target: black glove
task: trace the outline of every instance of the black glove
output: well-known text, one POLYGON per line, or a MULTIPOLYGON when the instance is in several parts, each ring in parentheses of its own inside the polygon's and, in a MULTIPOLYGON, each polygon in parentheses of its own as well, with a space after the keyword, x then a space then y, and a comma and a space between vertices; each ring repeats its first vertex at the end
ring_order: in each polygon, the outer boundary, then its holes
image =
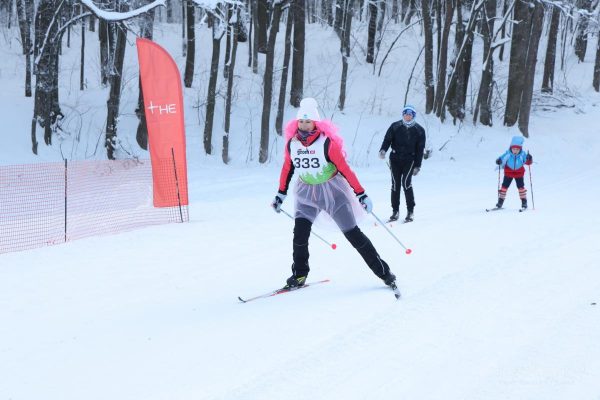
POLYGON ((527 154, 526 158, 526 162, 527 161, 531 163, 532 162, 532 158, 531 154, 527 154))
POLYGON ((499 157, 496 161, 497 166, 498 165, 501 165, 502 163, 501 157, 500 159, 499 157))
POLYGON ((275 212, 280 213, 281 211, 281 207, 283 202, 286 197, 287 196, 279 193, 275 195, 275 197, 272 203, 271 202, 271 207, 273 208, 275 212))
POLYGON ((367 213, 371 213, 373 208, 373 204, 371 200, 367 195, 363 193, 357 196, 360 203, 367 213))

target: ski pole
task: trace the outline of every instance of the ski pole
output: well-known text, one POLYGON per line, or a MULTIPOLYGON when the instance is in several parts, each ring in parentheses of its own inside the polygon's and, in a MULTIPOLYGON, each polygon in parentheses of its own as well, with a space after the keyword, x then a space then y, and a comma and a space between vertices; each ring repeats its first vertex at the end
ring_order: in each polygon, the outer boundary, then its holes
POLYGON ((532 209, 535 210, 534 195, 532 183, 531 167, 529 164, 528 166, 530 181, 530 186, 532 201, 532 209))
MULTIPOLYGON (((311 234, 317 237, 332 248, 332 249, 336 250, 337 246, 334 242, 333 244, 330 243, 322 237, 313 231, 312 230, 311 234)), ((291 219, 294 220, 294 217, 282 209, 279 210, 291 219)))
POLYGON ((497 193, 499 193, 500 189, 501 173, 501 168, 499 164, 498 169, 498 180, 497 189, 497 193))
POLYGON ((405 250, 406 255, 407 254, 411 254, 412 252, 412 250, 403 245, 403 244, 391 231, 386 225, 384 222, 382 222, 380 218, 372 212, 371 213, 371 214, 387 231, 405 250))

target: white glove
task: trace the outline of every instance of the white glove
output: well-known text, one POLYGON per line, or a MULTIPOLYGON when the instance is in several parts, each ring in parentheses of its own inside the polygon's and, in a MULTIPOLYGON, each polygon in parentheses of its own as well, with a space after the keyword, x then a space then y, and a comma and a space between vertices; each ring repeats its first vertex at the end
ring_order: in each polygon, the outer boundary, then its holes
POLYGON ((379 154, 379 158, 381 159, 385 159, 386 151, 382 150, 380 150, 379 154))
POLYGON ((415 176, 417 176, 420 170, 420 168, 418 167, 416 168, 414 168, 413 171, 412 175, 415 176))

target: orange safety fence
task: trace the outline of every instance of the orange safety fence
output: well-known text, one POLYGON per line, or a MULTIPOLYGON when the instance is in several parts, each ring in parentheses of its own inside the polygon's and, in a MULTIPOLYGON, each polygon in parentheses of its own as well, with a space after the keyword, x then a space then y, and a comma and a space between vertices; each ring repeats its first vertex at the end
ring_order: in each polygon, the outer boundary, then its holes
POLYGON ((167 195, 176 206, 156 208, 153 204, 153 172, 150 160, 127 160, 73 161, 52 163, 0 166, 0 253, 23 250, 61 243, 85 237, 121 232, 145 226, 189 221, 186 192, 186 204, 182 204, 173 160, 165 159, 155 166, 154 174, 170 182, 167 195))

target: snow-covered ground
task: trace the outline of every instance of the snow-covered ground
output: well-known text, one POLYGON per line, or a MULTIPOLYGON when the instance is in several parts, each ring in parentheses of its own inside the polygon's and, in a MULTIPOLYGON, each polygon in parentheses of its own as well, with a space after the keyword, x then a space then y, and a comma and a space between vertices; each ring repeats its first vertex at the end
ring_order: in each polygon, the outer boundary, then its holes
MULTIPOLYGON (((334 251, 312 236, 310 281, 329 278, 332 282, 276 297, 241 305, 236 296, 250 297, 281 286, 290 273, 292 221, 268 207, 277 188, 281 150, 267 166, 245 161, 249 138, 235 139, 236 158, 232 166, 221 166, 219 150, 214 157, 202 155, 198 116, 188 115, 190 223, 161 226, 0 256, 0 399, 28 400, 281 399, 488 399, 600 400, 600 246, 599 185, 600 179, 599 96, 583 91, 584 101, 568 111, 534 113, 531 125, 532 138, 524 145, 535 157, 530 176, 526 174, 530 211, 518 213, 518 194, 513 182, 503 211, 487 214, 484 209, 495 205, 498 174, 493 162, 519 131, 506 128, 457 127, 420 114, 433 154, 413 181, 417 202, 415 223, 393 225, 391 229, 413 252, 410 256, 369 216, 360 225, 397 276, 403 297, 399 302, 370 271, 340 232, 322 224, 313 230, 338 246, 334 251)), ((369 91, 369 67, 355 65, 355 81, 366 93, 361 99, 355 89, 349 111, 333 118, 342 127, 353 168, 375 204, 374 212, 381 218, 389 216, 389 170, 376 154, 387 126, 396 118, 398 100, 404 97, 404 86, 395 99, 369 91)), ((9 134, 19 138, 0 148, 3 164, 30 162, 28 135, 23 133, 31 108, 11 82, 2 98, 3 118, 16 132, 1 131, 4 144, 9 134)), ((236 119, 238 129, 253 124, 254 146, 258 141, 258 118, 236 119)), ((59 150, 40 145, 42 159, 53 159, 59 150)), ((261 81, 246 73, 240 91, 261 81)), ((572 91, 592 81, 583 77, 571 84, 572 91)), ((89 108, 101 114, 102 98, 89 108)), ((294 202, 290 195, 283 207, 290 212, 294 202)), ((371 88, 393 93, 381 83, 371 88)), ((329 94, 314 94, 326 104, 329 94)), ((201 64, 207 66, 208 49, 201 64)), ((325 106, 328 116, 334 106, 325 106)))

